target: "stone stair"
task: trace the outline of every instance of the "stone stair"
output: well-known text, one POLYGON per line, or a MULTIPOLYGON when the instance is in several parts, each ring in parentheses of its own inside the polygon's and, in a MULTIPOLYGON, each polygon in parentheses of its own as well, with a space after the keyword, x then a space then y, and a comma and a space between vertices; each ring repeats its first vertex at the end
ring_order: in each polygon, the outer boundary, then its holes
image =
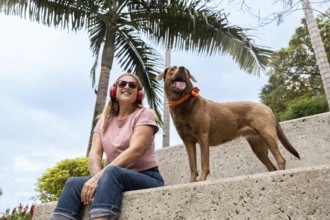
MULTIPOLYGON (((244 139, 240 139, 224 144, 219 147, 212 147, 210 153, 211 172, 206 182, 187 183, 189 179, 189 170, 188 161, 184 146, 180 145, 158 150, 156 154, 160 170, 165 180, 166 186, 161 188, 124 192, 120 220, 184 220, 261 219, 318 219, 330 219, 330 112, 312 116, 284 122, 281 125, 288 138, 300 154, 301 160, 296 159, 280 145, 280 149, 287 161, 287 169, 283 171, 267 172, 265 167, 256 157, 244 139)), ((32 220, 41 220, 50 219, 51 214, 57 202, 38 204, 32 220)), ((82 220, 87 220, 89 207, 85 208, 82 220)))

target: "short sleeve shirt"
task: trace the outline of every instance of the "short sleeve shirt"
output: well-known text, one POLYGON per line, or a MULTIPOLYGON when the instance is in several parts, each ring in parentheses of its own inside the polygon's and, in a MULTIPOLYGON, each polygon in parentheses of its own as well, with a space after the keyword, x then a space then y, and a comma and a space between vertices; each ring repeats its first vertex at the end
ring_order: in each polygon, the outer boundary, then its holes
MULTIPOLYGON (((102 147, 107 159, 106 160, 106 165, 110 163, 120 154, 130 146, 130 140, 135 128, 142 125, 149 125, 154 127, 154 135, 158 132, 158 128, 155 119, 155 114, 153 110, 146 108, 139 108, 124 119, 117 119, 114 117, 110 117, 108 125, 105 131, 103 133, 101 128, 102 124, 103 117, 100 118, 93 132, 100 134, 102 147)), ((154 152, 155 148, 154 137, 156 136, 153 136, 152 140, 147 145, 143 155, 127 168, 139 171, 145 170, 153 167, 157 166, 157 162, 155 160, 154 152)))

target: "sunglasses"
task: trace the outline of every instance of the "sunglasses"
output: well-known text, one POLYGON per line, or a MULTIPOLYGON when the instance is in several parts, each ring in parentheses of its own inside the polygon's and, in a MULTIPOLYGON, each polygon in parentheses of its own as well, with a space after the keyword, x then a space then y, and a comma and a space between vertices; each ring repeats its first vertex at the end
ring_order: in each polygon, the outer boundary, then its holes
POLYGON ((129 88, 133 89, 137 88, 137 86, 136 82, 129 82, 122 80, 121 80, 117 82, 117 86, 121 88, 127 87, 126 86, 128 83, 129 88))

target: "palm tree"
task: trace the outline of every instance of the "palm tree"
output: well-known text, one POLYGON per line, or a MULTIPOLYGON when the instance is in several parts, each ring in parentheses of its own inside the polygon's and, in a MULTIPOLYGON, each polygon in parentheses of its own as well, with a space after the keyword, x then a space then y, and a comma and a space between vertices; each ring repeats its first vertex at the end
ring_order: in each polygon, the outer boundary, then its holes
MULTIPOLYGON (((164 45, 168 41, 172 43, 172 47, 180 50, 193 51, 202 54, 212 55, 218 53, 231 55, 241 68, 250 73, 258 74, 267 64, 271 54, 270 50, 254 45, 243 29, 236 26, 229 26, 225 16, 221 11, 208 7, 200 0, 195 1, 181 0, 156 1, 150 0, 40 0, 1 0, 0 5, 0 12, 25 18, 27 17, 33 21, 47 25, 75 31, 86 29, 90 37, 90 46, 95 56, 95 62, 91 72, 94 86, 95 78, 95 71, 100 53, 101 53, 101 71, 97 89, 97 95, 91 130, 95 125, 95 119, 103 110, 107 96, 111 69, 115 57, 123 69, 134 72, 140 77, 148 99, 149 106, 155 110, 160 120, 160 113, 159 109, 161 102, 159 97, 160 87, 158 83, 154 78, 162 64, 162 59, 158 52, 148 45, 144 39, 147 39, 156 44, 164 45)), ((88 155, 90 149, 91 137, 86 154, 88 155)))
MULTIPOLYGON (((170 146, 170 118, 169 107, 167 103, 167 99, 164 92, 163 93, 164 95, 163 100, 164 100, 163 104, 164 108, 163 113, 163 148, 170 146)), ((168 41, 166 44, 165 59, 165 67, 170 66, 171 64, 171 42, 168 41)))
POLYGON ((313 11, 311 6, 309 0, 301 0, 302 5, 305 16, 305 18, 311 41, 316 58, 319 67, 320 73, 322 80, 329 108, 330 110, 330 68, 329 64, 325 50, 315 18, 313 14, 313 11))

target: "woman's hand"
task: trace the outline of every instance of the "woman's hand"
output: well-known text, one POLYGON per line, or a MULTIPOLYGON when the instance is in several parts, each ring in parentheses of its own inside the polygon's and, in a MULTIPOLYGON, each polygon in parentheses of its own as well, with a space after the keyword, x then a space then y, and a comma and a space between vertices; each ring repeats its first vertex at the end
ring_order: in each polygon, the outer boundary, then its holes
POLYGON ((103 150, 101 144, 101 139, 99 134, 94 132, 92 142, 92 146, 91 150, 89 154, 88 166, 91 178, 85 183, 81 192, 81 202, 82 202, 86 205, 91 204, 97 188, 98 182, 103 172, 102 169, 102 158, 103 150))
POLYGON ((81 192, 81 202, 85 203, 84 204, 84 205, 88 205, 92 203, 93 198, 97 188, 98 182, 101 176, 101 172, 92 177, 85 183, 81 192))

